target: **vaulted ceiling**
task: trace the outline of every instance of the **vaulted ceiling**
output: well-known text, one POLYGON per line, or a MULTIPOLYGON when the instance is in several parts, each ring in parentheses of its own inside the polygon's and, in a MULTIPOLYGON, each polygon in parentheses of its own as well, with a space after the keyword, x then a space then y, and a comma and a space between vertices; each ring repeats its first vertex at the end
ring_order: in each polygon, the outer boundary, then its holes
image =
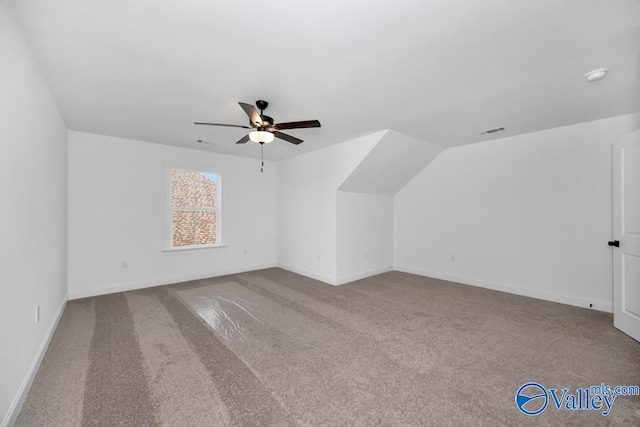
POLYGON ((248 119, 236 102, 270 101, 267 113, 278 122, 319 119, 323 128, 288 131, 306 141, 298 147, 277 139, 265 149, 265 158, 277 160, 384 129, 391 129, 443 147, 448 147, 640 111, 640 2, 636 0, 430 0, 277 1, 61 0, 16 0, 12 2, 70 129, 251 157, 260 156, 257 144, 234 145, 246 132, 242 129, 193 126, 194 121, 246 124, 248 119), (598 67, 609 67, 607 79, 587 85, 583 74, 598 67), (479 130, 505 125, 507 131, 494 136, 478 135, 479 130), (198 138, 215 144, 196 144, 198 138))

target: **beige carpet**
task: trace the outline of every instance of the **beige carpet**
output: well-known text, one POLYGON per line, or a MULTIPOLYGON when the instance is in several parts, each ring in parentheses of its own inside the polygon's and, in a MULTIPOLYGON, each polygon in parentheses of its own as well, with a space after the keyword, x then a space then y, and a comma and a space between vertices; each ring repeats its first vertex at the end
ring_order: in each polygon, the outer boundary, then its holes
POLYGON ((454 426, 539 425, 640 425, 640 396, 616 396, 610 414, 604 418, 601 411, 556 409, 551 398, 547 409, 532 418, 518 411, 514 397, 521 384, 534 381, 550 388, 574 390, 593 385, 640 385, 640 344, 612 327, 612 315, 398 272, 387 273, 336 288, 277 268, 259 271, 73 301, 69 302, 19 417, 18 426, 152 426, 241 426, 450 425, 454 426))

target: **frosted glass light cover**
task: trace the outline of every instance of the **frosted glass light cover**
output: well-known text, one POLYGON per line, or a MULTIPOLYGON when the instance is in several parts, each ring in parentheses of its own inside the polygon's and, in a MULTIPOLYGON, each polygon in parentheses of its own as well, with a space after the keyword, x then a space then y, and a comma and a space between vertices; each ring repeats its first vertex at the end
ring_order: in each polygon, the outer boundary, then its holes
POLYGON ((251 141, 258 143, 269 143, 273 141, 275 136, 271 133, 266 131, 253 131, 249 133, 249 137, 251 141))

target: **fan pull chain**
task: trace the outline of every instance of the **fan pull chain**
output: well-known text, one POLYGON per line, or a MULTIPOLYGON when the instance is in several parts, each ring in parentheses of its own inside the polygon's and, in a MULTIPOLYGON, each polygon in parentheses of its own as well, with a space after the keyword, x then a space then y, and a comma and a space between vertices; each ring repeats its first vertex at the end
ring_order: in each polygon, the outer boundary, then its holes
POLYGON ((261 143, 261 173, 263 173, 264 165, 263 150, 264 152, 264 144, 261 143))

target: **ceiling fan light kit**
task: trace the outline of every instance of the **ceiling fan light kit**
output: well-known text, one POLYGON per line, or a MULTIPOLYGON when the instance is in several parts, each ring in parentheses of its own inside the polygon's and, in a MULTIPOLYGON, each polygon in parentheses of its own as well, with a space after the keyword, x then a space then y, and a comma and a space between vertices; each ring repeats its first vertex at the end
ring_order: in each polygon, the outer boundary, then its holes
POLYGON ((273 141, 275 137, 272 133, 265 131, 257 130, 259 131, 253 131, 249 133, 249 136, 250 140, 256 143, 262 144, 269 143, 273 141))

